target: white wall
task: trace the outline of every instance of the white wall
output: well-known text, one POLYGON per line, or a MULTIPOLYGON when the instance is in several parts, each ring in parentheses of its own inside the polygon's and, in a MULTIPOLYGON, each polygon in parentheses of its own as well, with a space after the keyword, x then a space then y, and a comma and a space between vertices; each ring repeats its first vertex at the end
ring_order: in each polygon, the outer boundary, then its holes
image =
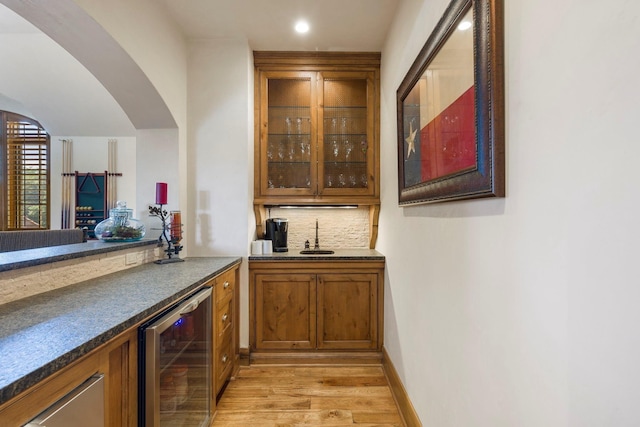
MULTIPOLYGON (((167 183, 167 204, 162 207, 165 211, 178 210, 186 213, 186 205, 182 203, 181 179, 179 165, 180 151, 177 142, 179 133, 177 129, 150 129, 137 131, 136 156, 136 199, 139 210, 138 218, 144 222, 147 230, 146 238, 156 238, 160 236, 162 230, 161 221, 158 217, 149 217, 148 206, 155 206, 155 191, 157 182, 167 183)), ((188 246, 186 240, 183 245, 188 246)), ((186 250, 181 255, 185 254, 186 250)))
MULTIPOLYGON (((248 220, 251 216, 253 164, 252 160, 253 150, 253 70, 252 54, 246 40, 223 39, 214 41, 193 41, 190 46, 188 83, 189 104, 188 169, 189 207, 187 238, 191 243, 189 256, 247 256, 250 242, 248 220)), ((240 345, 248 347, 248 308, 247 263, 241 265, 241 328, 240 345)))
POLYGON ((636 137, 640 88, 635 75, 640 67, 638 52, 640 4, 629 0, 610 3, 569 1, 505 2, 506 78, 507 198, 495 200, 480 200, 399 208, 397 202, 395 91, 445 8, 447 0, 412 0, 402 2, 384 49, 382 63, 382 206, 377 249, 387 256, 385 308, 385 345, 425 426, 639 426, 640 339, 637 330, 640 274, 635 266, 640 229, 637 221, 640 146, 636 137))

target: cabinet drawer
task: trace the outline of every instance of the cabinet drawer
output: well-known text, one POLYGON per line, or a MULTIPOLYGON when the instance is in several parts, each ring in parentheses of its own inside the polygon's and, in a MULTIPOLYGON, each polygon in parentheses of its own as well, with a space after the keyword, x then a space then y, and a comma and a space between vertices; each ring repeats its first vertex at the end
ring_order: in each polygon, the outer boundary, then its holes
POLYGON ((215 286, 216 304, 228 298, 233 295, 236 284, 235 282, 236 274, 237 269, 232 269, 222 274, 216 278, 215 282, 215 286))
POLYGON ((219 342, 221 336, 226 335, 230 335, 233 328, 234 318, 234 299, 230 296, 216 304, 215 316, 216 316, 215 323, 216 321, 216 334, 218 338, 217 342, 219 342))
POLYGON ((224 383, 230 376, 233 365, 232 342, 230 334, 221 344, 216 352, 215 368, 216 378, 215 385, 216 383, 216 394, 218 394, 224 383))

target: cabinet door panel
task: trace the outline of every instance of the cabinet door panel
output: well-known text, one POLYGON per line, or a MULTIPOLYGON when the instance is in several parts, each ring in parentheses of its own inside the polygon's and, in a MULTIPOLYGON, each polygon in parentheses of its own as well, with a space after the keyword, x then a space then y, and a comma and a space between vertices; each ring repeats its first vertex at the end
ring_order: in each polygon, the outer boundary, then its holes
POLYGON ((315 348, 316 338, 316 289, 315 276, 307 274, 270 274, 266 275, 256 275, 255 291, 256 295, 256 349, 308 349, 315 348))
POLYGON ((319 122, 323 125, 319 137, 319 193, 326 195, 363 195, 370 196, 374 194, 373 169, 375 140, 373 99, 374 101, 373 72, 323 72, 320 81, 321 86, 320 97, 319 122))
POLYGON ((264 162, 260 179, 260 190, 263 195, 313 195, 316 190, 316 154, 314 148, 316 144, 316 136, 312 131, 315 127, 315 93, 312 89, 315 81, 314 73, 291 72, 287 73, 263 73, 261 93, 266 97, 261 102, 261 115, 260 155, 264 162))
POLYGON ((323 274, 318 276, 318 349, 375 349, 377 345, 377 274, 323 274))

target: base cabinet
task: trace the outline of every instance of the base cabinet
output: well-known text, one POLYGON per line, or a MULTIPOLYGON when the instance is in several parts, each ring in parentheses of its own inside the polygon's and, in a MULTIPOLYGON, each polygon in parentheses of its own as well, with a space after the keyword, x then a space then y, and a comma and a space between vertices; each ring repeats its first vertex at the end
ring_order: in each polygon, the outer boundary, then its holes
POLYGON ((0 408, 0 425, 13 426, 20 426, 30 421, 57 401, 65 396, 86 380, 97 373, 104 374, 104 425, 110 427, 137 426, 137 389, 138 385, 137 376, 137 330, 133 329, 120 335, 92 352, 75 363, 67 367, 38 384, 21 395, 16 397, 0 408))
MULTIPOLYGON (((0 426, 21 426, 29 422, 60 399, 67 395, 89 378, 98 373, 104 374, 104 425, 108 427, 138 427, 138 324, 69 365, 63 368, 0 406, 0 426)), ((213 339, 212 412, 215 408, 215 399, 239 364, 239 332, 238 328, 239 310, 238 284, 239 266, 235 266, 211 279, 206 285, 213 287, 212 322, 213 339)))
POLYGON ((309 351, 314 352, 333 351, 381 351, 382 346, 383 294, 383 262, 326 262, 250 261, 250 352, 284 352, 309 351))
POLYGON ((213 327, 213 397, 217 396, 223 388, 224 384, 229 380, 232 374, 239 364, 239 330, 238 326, 239 320, 239 291, 238 280, 239 270, 237 266, 212 279, 210 284, 213 288, 214 300, 212 313, 213 327))

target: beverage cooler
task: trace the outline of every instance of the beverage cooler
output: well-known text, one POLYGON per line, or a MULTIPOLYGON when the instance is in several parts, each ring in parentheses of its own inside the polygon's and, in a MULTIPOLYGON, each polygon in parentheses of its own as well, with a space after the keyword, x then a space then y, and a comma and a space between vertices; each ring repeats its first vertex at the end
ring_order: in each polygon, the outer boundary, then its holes
POLYGON ((212 389, 211 357, 212 349, 211 310, 211 287, 199 291, 141 326, 139 333, 140 364, 139 411, 140 426, 151 427, 200 427, 208 425, 211 419, 212 389))

